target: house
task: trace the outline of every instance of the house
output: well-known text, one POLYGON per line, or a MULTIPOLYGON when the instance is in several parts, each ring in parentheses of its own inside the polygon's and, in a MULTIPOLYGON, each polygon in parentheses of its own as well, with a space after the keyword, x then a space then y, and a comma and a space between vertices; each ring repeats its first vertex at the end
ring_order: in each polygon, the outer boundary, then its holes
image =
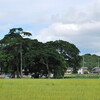
POLYGON ((66 74, 72 74, 73 72, 73 68, 69 67, 68 67, 65 73, 66 74))
POLYGON ((100 73, 100 67, 94 67, 91 72, 94 73, 100 73))
POLYGON ((80 74, 88 74, 89 73, 88 68, 89 67, 82 67, 77 71, 79 75, 80 74))
POLYGON ((4 75, 0 75, 0 79, 2 79, 6 77, 4 75))

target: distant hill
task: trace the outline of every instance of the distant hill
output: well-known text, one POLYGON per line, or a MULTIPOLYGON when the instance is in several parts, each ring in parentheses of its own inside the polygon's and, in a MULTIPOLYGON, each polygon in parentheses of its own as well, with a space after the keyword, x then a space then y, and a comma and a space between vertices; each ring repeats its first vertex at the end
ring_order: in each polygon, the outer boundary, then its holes
POLYGON ((93 55, 89 54, 84 54, 86 55, 82 55, 82 59, 83 58, 81 62, 81 66, 84 67, 82 66, 87 67, 91 70, 93 67, 100 66, 100 56, 98 56, 94 54, 93 55), (84 65, 83 63, 84 61, 84 65))

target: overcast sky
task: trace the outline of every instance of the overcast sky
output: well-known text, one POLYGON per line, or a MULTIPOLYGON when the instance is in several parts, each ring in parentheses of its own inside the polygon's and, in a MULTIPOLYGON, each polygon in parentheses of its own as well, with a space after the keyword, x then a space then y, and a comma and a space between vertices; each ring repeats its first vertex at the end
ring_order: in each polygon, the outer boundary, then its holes
POLYGON ((0 39, 2 39, 6 33, 7 34, 9 31, 9 29, 14 28, 20 27, 24 29, 24 31, 28 31, 32 33, 33 36, 30 38, 34 39, 38 39, 40 41, 44 42, 54 40, 63 40, 68 41, 76 45, 79 49, 82 55, 83 54, 88 53, 100 55, 100 0, 0 0, 0 39))

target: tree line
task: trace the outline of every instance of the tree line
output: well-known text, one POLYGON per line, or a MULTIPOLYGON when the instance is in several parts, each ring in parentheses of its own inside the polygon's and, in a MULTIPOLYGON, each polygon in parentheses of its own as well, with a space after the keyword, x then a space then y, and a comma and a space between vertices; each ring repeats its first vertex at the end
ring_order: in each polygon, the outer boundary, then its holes
POLYGON ((80 63, 82 67, 84 62, 84 66, 89 68, 87 69, 91 71, 94 67, 100 67, 100 56, 99 56, 95 54, 88 54, 90 53, 82 55, 82 59, 84 56, 84 60, 85 61, 81 60, 81 63, 80 63))
POLYGON ((4 73, 7 74, 11 74, 14 79, 17 74, 17 78, 22 77, 23 77, 23 74, 28 75, 29 73, 33 75, 34 78, 38 78, 44 76, 47 78, 50 78, 50 74, 52 73, 54 78, 56 78, 63 77, 67 67, 72 67, 75 74, 77 71, 77 70, 80 66, 81 57, 79 55, 80 52, 78 48, 73 44, 66 41, 61 40, 51 41, 44 43, 41 42, 36 39, 24 38, 24 36, 31 36, 32 34, 28 32, 24 32, 22 28, 12 28, 14 29, 10 29, 8 34, 5 35, 3 39, 0 40, 0 74, 4 73))

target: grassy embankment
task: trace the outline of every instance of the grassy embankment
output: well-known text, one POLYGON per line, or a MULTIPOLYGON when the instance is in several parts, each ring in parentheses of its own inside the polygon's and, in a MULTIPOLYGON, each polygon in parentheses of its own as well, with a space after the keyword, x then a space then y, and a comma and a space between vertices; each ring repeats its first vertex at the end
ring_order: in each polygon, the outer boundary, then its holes
POLYGON ((90 74, 65 74, 65 78, 77 78, 75 79, 80 78, 82 78, 80 79, 84 78, 86 79, 87 78, 91 79, 89 78, 96 79, 100 79, 100 74, 92 73, 88 73, 90 74))
POLYGON ((57 80, 53 79, 0 79, 0 100, 100 100, 100 80, 98 79, 55 79, 57 80))

